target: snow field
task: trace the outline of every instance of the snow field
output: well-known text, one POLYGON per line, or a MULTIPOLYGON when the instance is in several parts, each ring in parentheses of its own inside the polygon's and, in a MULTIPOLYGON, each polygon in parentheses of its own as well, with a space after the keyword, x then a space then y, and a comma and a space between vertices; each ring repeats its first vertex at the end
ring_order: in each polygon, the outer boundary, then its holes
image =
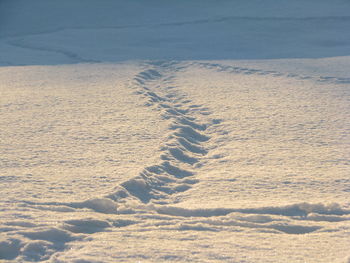
MULTIPOLYGON (((97 135, 103 145, 102 155, 114 150, 115 158, 123 158, 128 151, 130 156, 124 160, 138 160, 133 170, 128 162, 114 164, 108 158, 95 162, 85 158, 81 162, 80 175, 75 173, 75 164, 44 162, 46 154, 39 158, 42 163, 16 160, 33 152, 32 148, 24 143, 17 147, 19 155, 7 153, 7 168, 2 170, 12 175, 2 191, 9 197, 3 200, 2 235, 0 255, 4 261, 105 262, 126 261, 157 262, 161 261, 226 262, 285 262, 286 258, 294 262, 328 262, 333 261, 346 262, 350 213, 348 201, 348 185, 345 159, 348 153, 346 145, 348 139, 343 126, 348 115, 345 96, 338 96, 344 84, 343 80, 309 77, 245 68, 234 62, 224 65, 213 62, 178 62, 160 61, 137 64, 64 66, 57 75, 57 68, 36 68, 40 73, 48 76, 46 82, 41 82, 42 90, 35 89, 39 83, 33 83, 32 93, 24 93, 27 99, 45 97, 53 84, 70 82, 71 90, 79 89, 81 96, 89 91, 85 104, 83 97, 74 103, 70 101, 73 96, 62 97, 56 85, 56 98, 61 96, 59 105, 49 104, 33 120, 33 104, 23 104, 20 109, 23 114, 22 127, 16 120, 17 112, 10 107, 19 96, 10 96, 15 89, 9 90, 2 105, 5 111, 9 137, 20 142, 17 134, 9 134, 15 124, 20 134, 26 134, 39 122, 51 123, 51 130, 59 129, 58 123, 86 122, 68 126, 87 130, 71 140, 68 134, 51 133, 50 140, 38 132, 39 147, 49 147, 49 152, 69 160, 85 151, 80 139, 96 141, 97 135), (110 122, 121 116, 126 130, 111 138, 110 122), (80 113, 68 118, 66 102, 71 102, 80 113), (68 181, 66 172, 45 177, 45 172, 62 169, 72 175, 68 181), (72 141, 57 148, 56 139, 72 141), (145 119, 157 123, 154 127, 142 124, 145 119), (97 171, 108 176, 98 179, 93 173, 97 171), (129 111, 132 100, 136 114, 129 111), (99 105, 110 98, 111 105, 99 105), (60 181, 61 192, 53 188, 60 181), (33 175, 23 176, 29 168, 33 175), (122 140, 131 134, 127 144, 122 140), (75 75, 72 82, 70 75, 73 69, 75 75), (314 173, 313 167, 318 167, 318 174, 314 173), (113 88, 118 81, 123 84, 113 88), (139 137, 133 135, 139 130, 139 137)), ((15 68, 20 80, 13 87, 20 89, 24 80, 28 81, 25 68, 15 68)), ((99 144, 93 143, 88 147, 96 153, 89 158, 99 159, 99 144)))
POLYGON ((197 0, 116 0, 59 0, 2 0, 0 7, 0 262, 235 262, 245 263, 268 262, 349 263, 350 231, 349 128, 350 6, 347 0, 249 0, 197 0))

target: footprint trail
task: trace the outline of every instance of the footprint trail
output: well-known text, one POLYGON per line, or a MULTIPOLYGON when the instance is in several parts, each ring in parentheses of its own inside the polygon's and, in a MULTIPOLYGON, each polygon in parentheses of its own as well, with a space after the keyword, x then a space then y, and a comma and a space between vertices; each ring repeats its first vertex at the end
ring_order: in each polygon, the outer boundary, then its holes
MULTIPOLYGON (((143 70, 136 74, 129 84, 134 96, 138 96, 145 106, 157 112, 161 120, 168 123, 168 129, 163 143, 159 147, 159 155, 156 162, 143 168, 142 171, 116 186, 109 194, 80 202, 56 202, 36 203, 23 200, 22 209, 29 211, 39 210, 59 216, 63 214, 68 215, 54 224, 49 223, 37 225, 25 219, 14 224, 10 222, 3 229, 5 238, 0 240, 0 259, 36 261, 55 260, 55 257, 68 252, 73 245, 91 240, 100 233, 118 233, 123 237, 147 231, 189 231, 224 232, 229 233, 254 231, 259 234, 294 235, 318 234, 322 232, 335 232, 343 226, 336 223, 350 221, 350 210, 343 208, 339 205, 312 204, 304 202, 283 206, 244 208, 231 208, 223 207, 196 209, 177 207, 181 194, 194 188, 200 181, 200 168, 205 166, 207 157, 213 147, 209 147, 209 141, 225 133, 218 119, 212 119, 210 110, 203 105, 196 104, 185 94, 181 93, 175 84, 176 74, 193 65, 171 62, 155 62, 143 64, 143 70)), ((218 71, 223 70, 241 74, 275 74, 275 72, 259 72, 213 64, 201 64, 203 67, 218 71)))
POLYGON ((135 198, 143 203, 166 204, 174 202, 172 196, 178 193, 188 190, 198 181, 196 178, 196 168, 201 166, 201 159, 208 153, 205 143, 211 139, 205 132, 211 122, 204 123, 198 122, 195 116, 198 114, 206 114, 208 111, 202 111, 200 106, 194 104, 184 95, 178 93, 176 89, 172 84, 173 73, 183 68, 171 63, 161 63, 161 64, 145 70, 137 74, 133 80, 132 87, 137 90, 134 93, 144 98, 146 106, 160 111, 162 119, 170 121, 169 130, 169 134, 160 149, 161 153, 159 159, 159 163, 145 168, 139 175, 121 184, 120 189, 115 193, 107 197, 119 202, 128 197, 135 198))

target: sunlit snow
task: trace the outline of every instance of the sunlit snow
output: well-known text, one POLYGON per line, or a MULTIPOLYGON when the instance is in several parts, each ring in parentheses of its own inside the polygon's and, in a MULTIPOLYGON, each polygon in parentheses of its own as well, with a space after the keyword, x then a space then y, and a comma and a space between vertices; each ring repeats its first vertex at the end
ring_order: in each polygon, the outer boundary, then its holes
POLYGON ((205 1, 173 0, 100 1, 94 0, 5 0, 0 2, 0 262, 234 262, 247 263, 266 262, 350 263, 350 124, 350 2, 343 0, 294 0, 236 0, 205 1))

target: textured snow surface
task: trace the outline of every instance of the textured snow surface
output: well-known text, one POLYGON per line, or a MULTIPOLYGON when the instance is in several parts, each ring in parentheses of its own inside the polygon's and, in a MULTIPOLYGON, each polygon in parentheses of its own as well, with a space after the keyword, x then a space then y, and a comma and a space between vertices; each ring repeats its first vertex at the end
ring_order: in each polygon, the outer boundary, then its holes
POLYGON ((34 66, 1 68, 1 123, 2 129, 1 154, 1 230, 0 257, 12 261, 89 262, 160 262, 164 261, 233 262, 285 262, 286 257, 292 262, 345 262, 348 255, 350 219, 349 190, 349 129, 347 123, 349 116, 349 86, 342 77, 308 76, 262 69, 242 67, 238 62, 197 61, 187 62, 164 61, 108 65, 34 66))
POLYGON ((183 1, 94 1, 3 0, 0 4, 0 262, 217 262, 264 263, 271 262, 350 263, 350 138, 349 131, 350 105, 350 35, 349 2, 344 0, 269 1, 183 1))

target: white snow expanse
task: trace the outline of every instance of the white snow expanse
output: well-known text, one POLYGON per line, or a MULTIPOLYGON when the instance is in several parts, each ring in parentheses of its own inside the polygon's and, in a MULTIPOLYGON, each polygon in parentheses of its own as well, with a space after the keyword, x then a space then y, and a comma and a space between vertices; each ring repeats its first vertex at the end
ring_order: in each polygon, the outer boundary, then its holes
POLYGON ((343 0, 88 0, 0 0, 0 262, 225 262, 266 263, 271 262, 350 263, 350 104, 350 1, 343 0))

